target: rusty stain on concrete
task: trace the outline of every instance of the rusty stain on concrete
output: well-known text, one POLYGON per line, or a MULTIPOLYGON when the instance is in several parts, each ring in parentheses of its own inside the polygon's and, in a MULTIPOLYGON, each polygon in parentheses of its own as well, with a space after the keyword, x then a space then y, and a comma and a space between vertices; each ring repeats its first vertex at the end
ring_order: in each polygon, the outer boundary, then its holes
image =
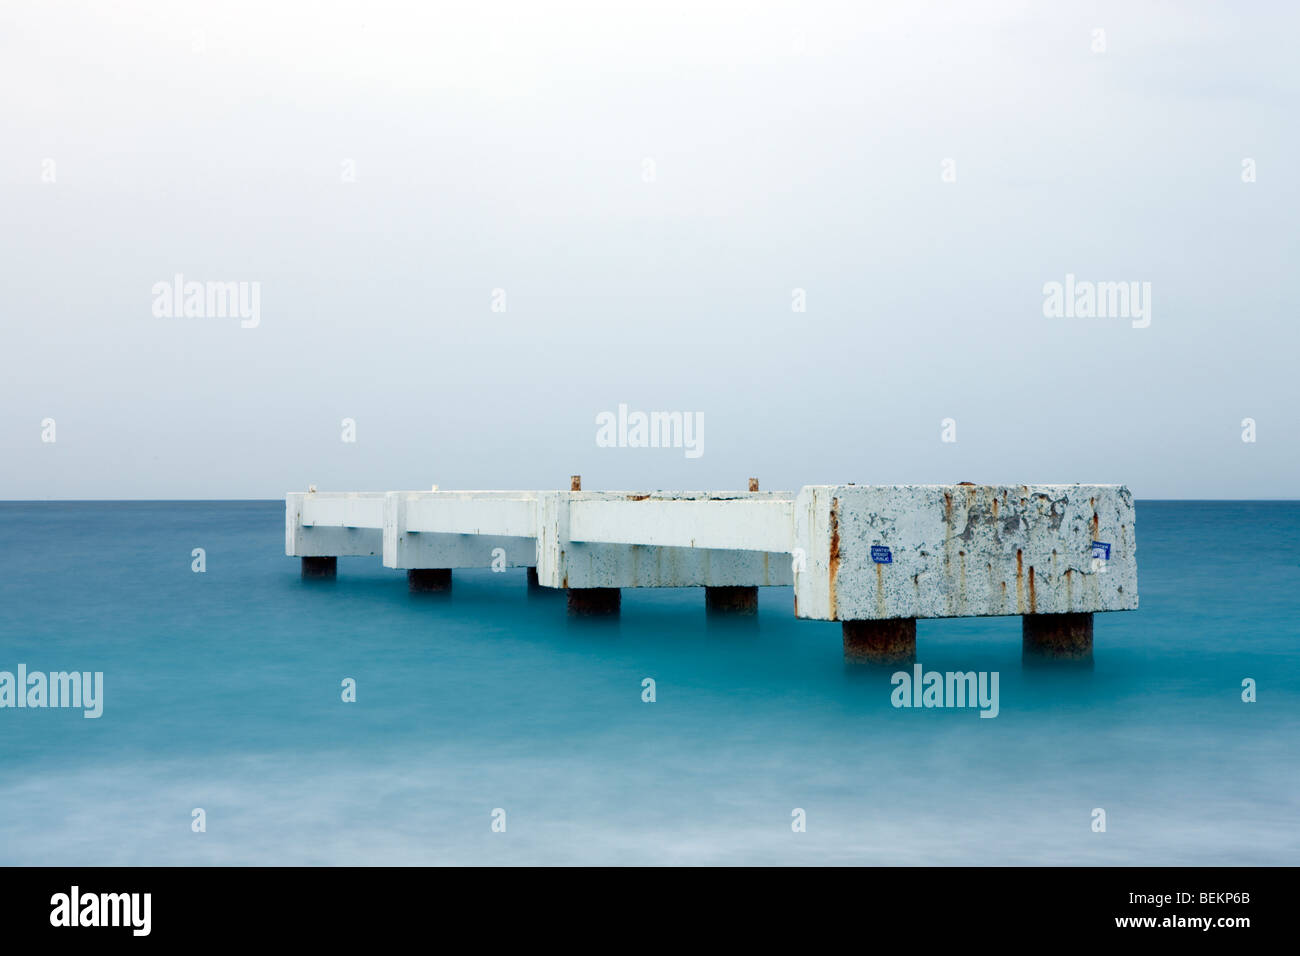
POLYGON ((839 499, 833 497, 829 514, 830 530, 828 568, 829 596, 829 604, 832 620, 837 615, 837 596, 836 591, 840 557, 839 550, 840 546, 838 520, 838 511, 839 499))
POLYGON ((1017 614, 1024 614, 1023 560, 1023 554, 1021 550, 1017 548, 1016 557, 1016 581, 1017 603, 1017 614))

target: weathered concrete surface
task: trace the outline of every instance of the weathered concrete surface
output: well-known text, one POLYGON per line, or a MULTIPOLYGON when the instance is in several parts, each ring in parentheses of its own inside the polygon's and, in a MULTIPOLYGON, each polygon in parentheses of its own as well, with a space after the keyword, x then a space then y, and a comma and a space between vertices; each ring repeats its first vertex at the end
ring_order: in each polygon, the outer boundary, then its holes
POLYGON ((706 587, 706 610, 710 613, 745 614, 758 614, 758 587, 738 587, 722 586, 720 587, 706 587))
POLYGON ((622 492, 440 491, 387 493, 383 518, 383 564, 392 568, 451 567, 537 567, 539 585, 556 588, 723 586, 791 585, 793 578, 788 555, 723 548, 661 547, 649 542, 632 544, 567 540, 559 546, 557 518, 563 513, 567 536, 570 508, 578 503, 579 534, 622 536, 648 534, 665 521, 686 522, 693 516, 682 510, 650 512, 661 502, 698 502, 715 509, 735 500, 751 509, 745 514, 711 515, 701 528, 702 533, 729 535, 732 540, 789 539, 793 494, 628 493, 622 492), (639 509, 594 515, 582 507, 587 504, 642 505, 639 509), (551 536, 537 534, 549 515, 551 536), (631 518, 632 530, 624 530, 618 522, 631 518))
POLYGON ((382 554, 382 530, 385 493, 322 493, 309 492, 286 494, 286 554, 290 556, 310 557, 327 556, 369 556, 382 554))
POLYGON ((1077 614, 1137 608, 1135 516, 1129 489, 1112 485, 961 485, 809 486, 798 492, 490 492, 294 493, 286 496, 286 552, 304 557, 383 553, 385 565, 393 568, 535 567, 538 585, 557 589, 702 586, 718 588, 794 585, 796 615, 805 619, 853 621, 969 616, 1077 614))
POLYGON ((552 573, 539 575, 539 584, 552 588, 579 587, 784 586, 794 583, 788 554, 728 548, 661 547, 649 542, 631 544, 572 541, 558 547, 555 521, 549 525, 553 535, 538 542, 539 515, 564 513, 566 524, 571 500, 579 500, 579 524, 593 535, 601 534, 600 519, 580 507, 587 502, 649 503, 630 514, 634 525, 629 533, 618 525, 625 512, 610 513, 613 537, 651 533, 665 520, 681 525, 671 532, 681 540, 691 540, 681 523, 705 513, 699 532, 733 543, 788 541, 792 528, 793 494, 673 493, 483 491, 369 493, 291 493, 286 496, 286 553, 297 556, 382 554, 384 566, 399 569, 517 567, 550 568, 552 573), (704 505, 705 512, 653 510, 666 501, 704 505), (547 495, 553 504, 548 510, 538 500, 547 495))
MULTIPOLYGON (((713 503, 739 522, 735 527, 719 524, 716 516, 696 530, 717 542, 725 537, 743 545, 771 541, 770 506, 773 502, 787 510, 793 505, 788 494, 784 502, 775 494, 762 493, 753 496, 740 492, 711 496, 707 493, 543 492, 538 495, 538 579, 544 586, 569 588, 723 586, 741 587, 790 585, 794 582, 789 554, 711 547, 660 546, 660 540, 691 540, 685 531, 692 516, 703 513, 701 506, 713 503), (642 544, 595 542, 582 539, 595 537, 634 538, 641 535, 652 540, 642 544), (760 516, 757 534, 744 537, 745 517, 760 516), (572 521, 575 505, 579 518, 576 538, 572 521), (754 498, 747 511, 734 503, 754 498), (679 529, 664 528, 665 522, 678 522, 679 529)), ((791 531, 776 532, 788 541, 791 531)))
POLYGON ((1093 615, 1088 613, 1025 615, 1022 619, 1023 658, 1030 659, 1090 661, 1093 653, 1093 615))
POLYGON ((596 492, 572 493, 566 496, 569 510, 569 538, 576 542, 706 549, 791 553, 792 545, 794 496, 788 492, 721 492, 657 491, 653 492, 596 492))
POLYGON ((537 563, 540 582, 550 587, 622 587, 641 588, 709 586, 790 586, 793 577, 788 557, 756 552, 621 545, 604 545, 569 541, 555 558, 539 555, 537 563))
POLYGON ((916 619, 909 619, 847 620, 842 622, 843 647, 845 660, 856 663, 883 664, 913 663, 916 656, 916 619))
POLYGON ((796 616, 816 620, 869 620, 971 616, 1053 614, 1135 609, 1138 605, 1134 505, 1127 487, 1110 485, 985 485, 867 486, 806 486, 798 495, 795 511, 795 540, 807 553, 795 580, 796 616), (1093 561, 1094 541, 1110 546, 1108 560, 1093 561))
POLYGON ((390 492, 385 497, 382 519, 382 550, 384 567, 400 569, 443 568, 529 567, 536 565, 535 520, 535 492, 390 492))

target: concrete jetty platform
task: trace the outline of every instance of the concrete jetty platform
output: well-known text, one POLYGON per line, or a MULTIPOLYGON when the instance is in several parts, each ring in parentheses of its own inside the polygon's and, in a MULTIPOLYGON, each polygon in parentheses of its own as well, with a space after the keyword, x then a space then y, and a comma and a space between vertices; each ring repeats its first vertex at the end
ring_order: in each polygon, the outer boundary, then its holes
POLYGON ((384 567, 407 571, 411 590, 447 590, 455 568, 528 568, 532 587, 567 591, 571 614, 618 614, 623 587, 704 587, 710 613, 755 613, 758 587, 793 586, 796 618, 842 622, 844 654, 849 660, 894 663, 915 659, 917 618, 1020 615, 1026 659, 1090 660, 1094 613, 1138 608, 1134 503, 1128 488, 1116 485, 813 485, 791 492, 740 491, 583 491, 576 475, 568 491, 293 492, 286 496, 286 554, 302 558, 303 577, 333 577, 339 556, 380 556, 384 567))

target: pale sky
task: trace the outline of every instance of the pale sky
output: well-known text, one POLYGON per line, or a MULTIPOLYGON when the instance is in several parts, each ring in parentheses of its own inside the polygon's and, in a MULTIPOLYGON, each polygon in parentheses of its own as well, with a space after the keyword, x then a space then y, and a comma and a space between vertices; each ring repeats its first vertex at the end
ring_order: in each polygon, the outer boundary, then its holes
POLYGON ((1300 15, 1292 3, 817 3, 63 3, 5 0, 0 26, 0 498, 270 498, 314 484, 323 490, 565 487, 576 472, 588 488, 742 489, 751 474, 773 491, 817 483, 1115 482, 1142 497, 1295 497, 1300 468, 1300 333, 1291 274, 1298 257, 1300 15), (1044 284, 1076 281, 1150 283, 1150 325, 1137 329, 1128 317, 1045 317, 1044 284), (619 407, 702 416, 702 449, 598 447, 596 417, 619 407), (188 281, 259 283, 259 318, 156 316, 152 288, 180 274, 188 281))

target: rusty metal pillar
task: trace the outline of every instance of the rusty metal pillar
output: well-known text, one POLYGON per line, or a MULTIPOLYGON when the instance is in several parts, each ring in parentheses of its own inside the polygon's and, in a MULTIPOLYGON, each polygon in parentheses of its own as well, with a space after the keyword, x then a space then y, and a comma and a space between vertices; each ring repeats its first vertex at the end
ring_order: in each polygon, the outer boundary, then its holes
POLYGON ((711 587, 705 586, 706 612, 711 613, 740 614, 756 614, 758 609, 758 588, 754 586, 721 586, 711 587))
POLYGON ((571 491, 581 491, 581 475, 573 475, 571 478, 571 491))
POLYGON ((337 571, 337 556, 321 556, 311 557, 303 556, 301 560, 301 578, 306 579, 332 579, 336 577, 337 571))
POLYGON ((846 661, 857 663, 888 664, 913 663, 916 656, 916 620, 911 618, 873 620, 842 620, 842 628, 844 655, 846 661))
POLYGON ((615 615, 619 613, 621 604, 621 588, 568 588, 567 593, 567 607, 570 614, 580 616, 615 615))
POLYGON ((1023 659, 1038 660, 1091 661, 1093 650, 1093 614, 1089 612, 1077 613, 1035 614, 1022 616, 1023 659))
POLYGON ((748 478, 748 490, 751 492, 759 492, 759 479, 755 477, 748 478))
POLYGON ((436 569, 425 569, 408 569, 407 574, 409 591, 414 592, 446 592, 451 590, 452 584, 452 570, 448 568, 436 569))

